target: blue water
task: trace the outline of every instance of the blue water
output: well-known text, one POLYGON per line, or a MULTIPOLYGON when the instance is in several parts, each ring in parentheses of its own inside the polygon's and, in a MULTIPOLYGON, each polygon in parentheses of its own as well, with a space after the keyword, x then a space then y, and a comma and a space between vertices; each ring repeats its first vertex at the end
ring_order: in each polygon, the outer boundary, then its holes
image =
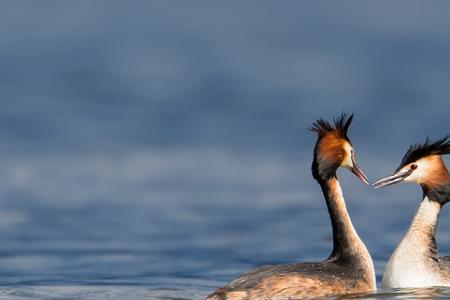
MULTIPOLYGON (((346 2, 219 2, 119 1, 25 2, 13 1, 0 3, 0 299, 199 299, 236 276, 256 266, 326 258, 331 249, 331 226, 320 190, 309 174, 315 137, 306 129, 316 117, 331 118, 344 110, 357 113, 350 134, 360 164, 372 181, 395 170, 408 144, 448 133, 450 83, 450 3, 413 1, 346 2)), ((409 184, 373 191, 344 170, 339 172, 352 221, 373 255, 379 284, 386 261, 406 230, 421 198, 420 189, 409 184)), ((372 298, 450 297, 448 289, 381 291, 378 295, 358 296, 372 298)), ((443 208, 437 240, 442 254, 450 254, 450 221, 448 209, 443 208)))

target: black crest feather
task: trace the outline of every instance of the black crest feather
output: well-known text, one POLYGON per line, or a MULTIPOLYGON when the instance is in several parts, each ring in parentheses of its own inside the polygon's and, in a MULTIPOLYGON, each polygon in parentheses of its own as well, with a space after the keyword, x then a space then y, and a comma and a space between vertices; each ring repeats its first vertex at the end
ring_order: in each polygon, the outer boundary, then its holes
POLYGON ((443 155, 450 154, 450 145, 449 136, 447 135, 439 140, 433 141, 427 138, 424 143, 420 144, 414 144, 410 146, 403 158, 397 170, 401 169, 402 167, 427 156, 434 155, 443 155))
POLYGON ((354 114, 348 114, 344 112, 338 117, 333 119, 333 125, 329 122, 321 118, 317 119, 312 125, 309 129, 310 130, 317 133, 319 137, 322 137, 328 133, 332 131, 336 131, 342 138, 348 139, 347 135, 348 129, 353 119, 354 114))

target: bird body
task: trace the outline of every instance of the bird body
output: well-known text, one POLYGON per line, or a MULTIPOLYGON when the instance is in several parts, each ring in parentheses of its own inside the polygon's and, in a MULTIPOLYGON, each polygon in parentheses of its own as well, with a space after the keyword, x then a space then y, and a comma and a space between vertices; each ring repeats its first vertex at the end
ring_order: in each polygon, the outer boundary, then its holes
POLYGON ((327 260, 320 262, 311 262, 261 267, 239 276, 226 286, 215 291, 207 299, 267 299, 310 298, 341 294, 368 292, 376 289, 374 268, 370 254, 354 228, 347 211, 340 184, 336 176, 336 170, 340 167, 348 168, 361 180, 368 183, 367 179, 356 163, 353 148, 347 136, 347 131, 352 119, 344 114, 334 122, 334 126, 321 119, 317 120, 311 129, 319 135, 314 152, 314 158, 312 168, 313 176, 321 186, 330 216, 333 230, 333 251, 327 260))
POLYGON ((441 209, 448 201, 450 197, 450 175, 440 155, 450 154, 450 142, 446 137, 435 142, 428 140, 423 144, 411 145, 394 174, 383 178, 374 183, 375 188, 383 187, 404 181, 419 184, 422 188, 424 196, 417 212, 407 232, 389 259, 383 276, 382 283, 382 288, 412 288, 436 286, 450 286, 450 257, 439 257, 435 238, 435 234, 441 209))

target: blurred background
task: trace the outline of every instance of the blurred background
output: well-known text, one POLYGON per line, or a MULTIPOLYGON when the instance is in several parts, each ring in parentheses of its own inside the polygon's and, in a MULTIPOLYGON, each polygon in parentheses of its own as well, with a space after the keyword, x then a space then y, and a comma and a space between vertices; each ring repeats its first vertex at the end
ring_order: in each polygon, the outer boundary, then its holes
MULTIPOLYGON (((127 299, 149 297, 199 298, 245 271, 259 265, 326 258, 332 247, 330 220, 319 187, 311 177, 310 167, 315 136, 306 130, 317 117, 330 119, 345 111, 356 115, 349 133, 360 164, 371 181, 394 171, 410 143, 423 141, 427 136, 438 138, 450 132, 448 126, 450 107, 450 3, 442 1, 429 2, 419 1, 335 2, 275 1, 271 2, 161 1, 8 1, 0 3, 0 286, 0 293, 26 298, 73 295, 78 299, 90 296, 92 286, 126 287, 127 299), (78 285, 87 289, 60 289, 78 285)), ((373 191, 345 170, 339 172, 352 221, 372 253, 379 279, 387 260, 405 232, 423 194, 417 186, 404 185, 373 191)), ((438 240, 441 252, 450 252, 450 224, 447 209, 442 212, 438 240)), ((98 292, 97 299, 109 296, 108 289, 98 292)))

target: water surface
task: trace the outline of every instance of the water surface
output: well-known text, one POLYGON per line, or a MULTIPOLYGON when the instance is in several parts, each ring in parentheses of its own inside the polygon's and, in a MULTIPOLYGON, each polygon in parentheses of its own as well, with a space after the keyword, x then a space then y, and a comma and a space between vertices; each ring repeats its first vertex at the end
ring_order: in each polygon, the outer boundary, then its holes
MULTIPOLYGON (((360 164, 372 181, 395 170, 409 143, 421 141, 427 136, 440 137, 448 132, 450 61, 449 3, 412 1, 337 4, 321 2, 219 3, 80 1, 63 4, 45 1, 28 5, 17 1, 0 4, 0 249, 0 299, 200 299, 239 274, 257 266, 323 259, 330 255, 332 239, 329 219, 319 186, 311 179, 310 168, 315 137, 306 129, 316 117, 331 118, 344 110, 357 113, 350 134, 360 164)), ((344 170, 339 172, 352 221, 374 257, 378 283, 387 260, 405 232, 420 202, 420 188, 408 184, 374 191, 344 170)), ((449 298, 448 289, 429 289, 382 291, 378 294, 351 296, 355 298, 449 298)), ((439 225, 438 242, 441 253, 450 253, 450 219, 445 207, 439 225)))

